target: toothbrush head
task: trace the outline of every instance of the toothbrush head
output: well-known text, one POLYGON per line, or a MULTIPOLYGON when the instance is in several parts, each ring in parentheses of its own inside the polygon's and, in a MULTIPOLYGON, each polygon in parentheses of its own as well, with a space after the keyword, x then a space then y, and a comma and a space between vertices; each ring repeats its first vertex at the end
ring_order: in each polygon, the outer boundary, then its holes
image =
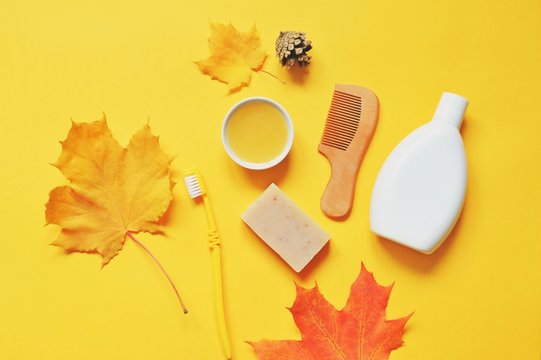
POLYGON ((184 170, 184 179, 189 195, 193 199, 202 196, 206 195, 206 190, 203 183, 201 176, 196 168, 192 168, 184 170))

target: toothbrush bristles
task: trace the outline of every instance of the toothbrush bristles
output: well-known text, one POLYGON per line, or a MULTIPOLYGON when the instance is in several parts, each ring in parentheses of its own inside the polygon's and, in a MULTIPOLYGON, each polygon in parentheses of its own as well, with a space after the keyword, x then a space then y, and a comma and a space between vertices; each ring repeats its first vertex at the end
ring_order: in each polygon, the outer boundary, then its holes
POLYGON ((199 182, 196 175, 192 175, 188 176, 184 177, 185 182, 189 195, 192 199, 196 198, 202 195, 202 190, 199 184, 199 182))

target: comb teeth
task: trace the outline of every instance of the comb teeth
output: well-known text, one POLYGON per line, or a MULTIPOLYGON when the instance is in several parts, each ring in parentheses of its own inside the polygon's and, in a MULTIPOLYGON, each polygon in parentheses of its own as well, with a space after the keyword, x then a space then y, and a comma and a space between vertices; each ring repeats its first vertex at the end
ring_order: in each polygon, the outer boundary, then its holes
POLYGON ((324 131, 321 143, 331 147, 346 151, 351 143, 357 131, 360 120, 362 105, 362 98, 358 96, 335 90, 333 96, 324 131))

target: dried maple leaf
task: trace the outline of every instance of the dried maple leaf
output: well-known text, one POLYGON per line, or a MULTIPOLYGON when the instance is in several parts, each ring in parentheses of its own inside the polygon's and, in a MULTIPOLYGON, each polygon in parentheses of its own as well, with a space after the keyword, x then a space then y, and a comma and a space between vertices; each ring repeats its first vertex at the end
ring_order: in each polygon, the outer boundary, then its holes
POLYGON ((361 271, 351 288, 350 296, 344 308, 340 312, 323 297, 316 286, 312 289, 307 289, 297 286, 297 295, 293 306, 289 309, 293 316, 295 322, 301 333, 302 340, 262 340, 258 342, 249 342, 260 360, 368 360, 379 360, 388 359, 390 352, 401 346, 404 327, 411 314, 402 318, 394 320, 386 320, 385 312, 392 286, 384 287, 377 284, 372 274, 362 265, 361 271))
POLYGON ((230 91, 235 91, 249 84, 252 76, 252 71, 260 71, 266 58, 266 52, 260 48, 261 42, 255 26, 248 32, 239 32, 232 24, 224 25, 210 22, 211 36, 209 39, 209 48, 211 55, 206 59, 195 62, 203 73, 208 75, 212 78, 220 81, 229 85, 230 91))
POLYGON ((55 224, 61 226, 61 232, 52 244, 63 248, 69 252, 78 252, 99 253, 102 257, 102 265, 105 266, 123 247, 126 237, 130 237, 154 259, 173 287, 184 310, 186 311, 174 284, 156 259, 142 243, 135 239, 134 234, 140 232, 158 233, 163 231, 163 226, 158 222, 172 201, 172 181, 169 167, 172 159, 161 150, 158 137, 152 135, 150 128, 147 124, 132 137, 127 148, 121 147, 113 137, 104 117, 100 121, 89 123, 73 123, 66 139, 61 142, 62 151, 55 165, 69 181, 69 185, 56 187, 50 193, 46 208, 46 224, 55 224))

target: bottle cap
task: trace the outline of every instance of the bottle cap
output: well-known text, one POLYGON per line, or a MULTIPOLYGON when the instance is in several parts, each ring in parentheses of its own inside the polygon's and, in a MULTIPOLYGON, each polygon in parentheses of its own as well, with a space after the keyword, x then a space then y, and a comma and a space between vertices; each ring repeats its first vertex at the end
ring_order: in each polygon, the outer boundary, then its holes
POLYGON ((435 121, 443 121, 448 123, 458 128, 460 128, 466 109, 468 105, 468 100, 465 98, 456 94, 448 92, 444 92, 441 98, 432 120, 435 121))

